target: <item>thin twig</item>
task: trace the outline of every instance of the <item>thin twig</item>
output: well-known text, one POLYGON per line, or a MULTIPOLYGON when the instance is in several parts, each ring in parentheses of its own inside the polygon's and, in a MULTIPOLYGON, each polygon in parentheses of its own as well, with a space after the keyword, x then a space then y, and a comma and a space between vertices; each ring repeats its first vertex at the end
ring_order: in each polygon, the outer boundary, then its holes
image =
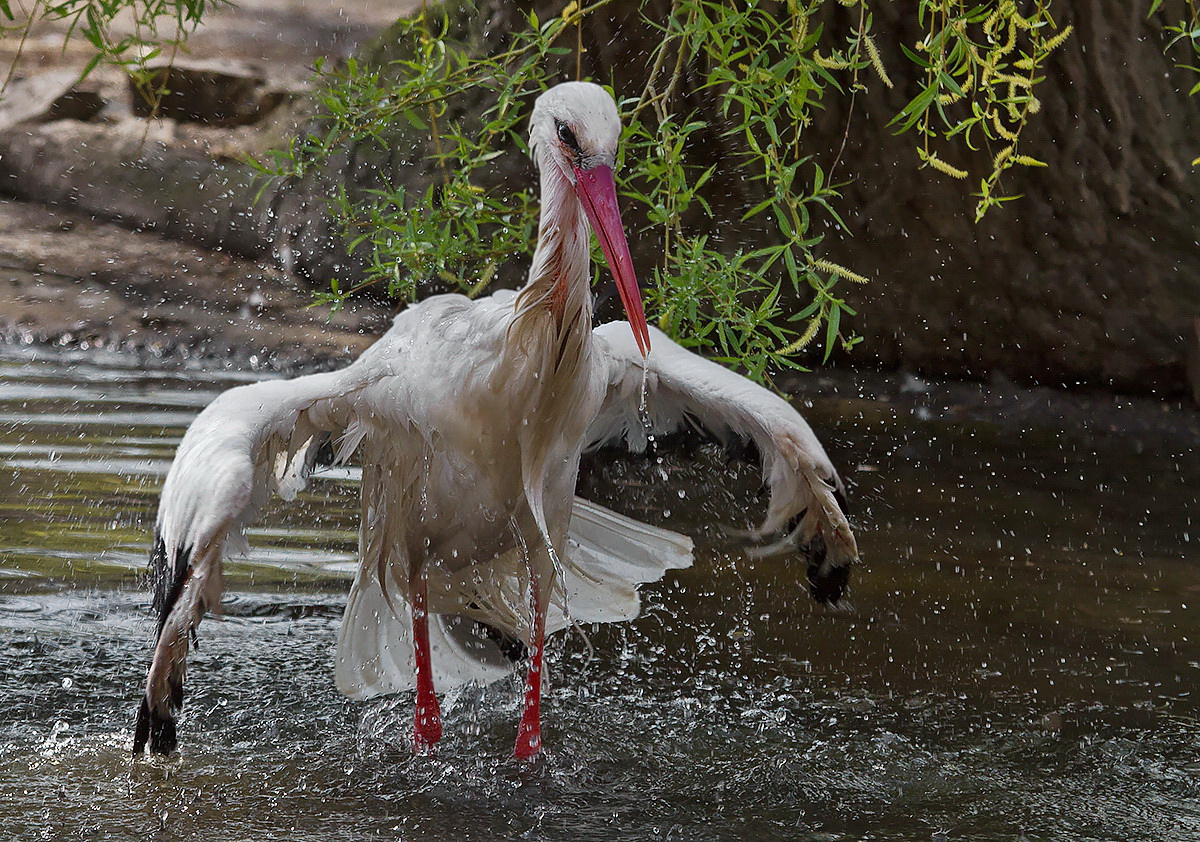
MULTIPOLYGON (((434 106, 431 101, 427 107, 436 155, 442 173, 445 186, 449 188, 451 181, 451 177, 442 145, 437 117, 434 106)), ((431 40, 432 34, 429 28, 427 13, 427 0, 422 0, 421 21, 426 38, 431 40)))
POLYGON ((626 122, 630 125, 634 124, 641 112, 652 99, 660 98, 654 86, 666 58, 668 46, 677 36, 670 32, 670 26, 678 11, 679 0, 672 0, 672 4, 665 27, 667 33, 656 49, 655 60, 647 77, 647 81, 637 104, 626 122))
MULTIPOLYGON (((27 19, 23 29, 16 53, 11 63, 3 83, 0 87, 0 94, 5 92, 13 78, 17 64, 22 55, 34 22, 34 14, 31 10, 27 19)), ((34 5, 34 12, 41 5, 40 1, 34 5)))
MULTIPOLYGON (((682 42, 677 51, 677 57, 675 67, 672 73, 671 79, 663 95, 662 99, 664 103, 670 100, 673 95, 676 86, 682 74, 683 57, 685 53, 682 42)), ((688 21, 683 30, 687 31, 693 23, 695 16, 695 9, 693 8, 689 15, 688 21)))
POLYGON ((845 126, 840 146, 828 174, 827 183, 834 183, 834 174, 846 147, 850 132, 858 88, 858 78, 861 61, 861 52, 864 34, 866 2, 860 4, 860 14, 854 51, 854 67, 851 82, 851 94, 845 126))

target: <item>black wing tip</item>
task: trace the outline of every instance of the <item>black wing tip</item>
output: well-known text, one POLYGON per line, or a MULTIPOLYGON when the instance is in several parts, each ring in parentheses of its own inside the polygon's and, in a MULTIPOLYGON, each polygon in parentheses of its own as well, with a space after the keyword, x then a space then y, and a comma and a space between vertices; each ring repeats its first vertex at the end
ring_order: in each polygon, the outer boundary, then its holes
POLYGON ((800 555, 806 563, 806 576, 811 597, 820 604, 837 608, 845 595, 850 579, 852 563, 831 563, 828 558, 828 550, 824 537, 818 534, 809 542, 799 547, 800 555))
MULTIPOLYGON (((828 547, 823 535, 818 533, 808 542, 798 547, 800 556, 806 563, 807 580, 811 597, 819 603, 836 609, 846 604, 842 602, 848 587, 854 559, 838 563, 829 561, 828 547)), ((836 475, 829 481, 833 486, 833 495, 843 514, 848 516, 849 509, 844 491, 840 487, 836 475)), ((806 508, 795 515, 785 529, 790 534, 796 531, 807 513, 806 508)))
POLYGON ((147 699, 143 697, 136 720, 132 753, 135 757, 142 754, 148 747, 150 754, 169 755, 177 750, 176 722, 172 716, 163 717, 151 708, 147 699))
POLYGON ((193 549, 189 546, 176 552, 174 560, 169 557, 164 540, 156 528, 154 544, 149 561, 150 578, 153 589, 152 609, 158 614, 158 629, 159 635, 172 609, 179 598, 190 572, 190 560, 193 549))
POLYGON ((845 595, 850 580, 851 565, 835 565, 825 566, 820 562, 815 563, 810 560, 807 576, 810 594, 814 600, 823 605, 837 607, 845 595))
POLYGON ((153 592, 152 609, 161 614, 166 600, 171 572, 166 551, 165 542, 159 530, 156 528, 152 547, 147 567, 149 584, 153 592))

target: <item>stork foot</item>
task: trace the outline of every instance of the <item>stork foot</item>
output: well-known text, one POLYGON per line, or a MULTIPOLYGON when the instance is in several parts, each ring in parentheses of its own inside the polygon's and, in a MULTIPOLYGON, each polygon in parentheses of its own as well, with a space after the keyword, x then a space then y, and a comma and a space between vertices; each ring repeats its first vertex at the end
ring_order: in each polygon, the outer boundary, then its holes
POLYGON ((442 736, 442 723, 439 703, 435 695, 431 694, 428 699, 418 699, 415 713, 413 746, 415 754, 432 754, 442 736))

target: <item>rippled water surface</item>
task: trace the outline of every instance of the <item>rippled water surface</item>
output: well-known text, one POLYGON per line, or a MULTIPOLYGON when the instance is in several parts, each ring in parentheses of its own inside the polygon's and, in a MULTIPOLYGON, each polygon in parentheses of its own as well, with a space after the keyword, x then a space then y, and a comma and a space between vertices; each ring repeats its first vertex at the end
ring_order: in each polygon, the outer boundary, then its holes
POLYGON ((446 701, 446 737, 437 758, 412 757, 406 748, 412 708, 404 697, 366 704, 345 701, 332 687, 331 656, 355 549, 355 472, 343 469, 316 482, 296 507, 272 511, 252 535, 252 557, 232 566, 225 618, 205 622, 191 665, 180 758, 131 761, 130 730, 154 627, 140 584, 159 483, 187 421, 217 393, 247 377, 220 371, 147 370, 123 359, 7 352, 0 364, 0 837, 19 839, 413 839, 1189 840, 1200 838, 1200 467, 1194 443, 1176 436, 1043 431, 997 420, 968 423, 854 398, 817 398, 807 414, 850 480, 864 563, 855 576, 852 611, 833 615, 813 608, 788 561, 752 561, 739 554, 717 524, 746 522, 756 478, 703 453, 699 469, 674 456, 651 468, 633 461, 604 466, 583 483, 598 500, 698 537, 697 565, 647 590, 647 611, 635 624, 589 629, 593 656, 579 635, 556 639, 544 719, 548 753, 531 766, 509 758, 517 717, 516 683, 452 694, 446 701))

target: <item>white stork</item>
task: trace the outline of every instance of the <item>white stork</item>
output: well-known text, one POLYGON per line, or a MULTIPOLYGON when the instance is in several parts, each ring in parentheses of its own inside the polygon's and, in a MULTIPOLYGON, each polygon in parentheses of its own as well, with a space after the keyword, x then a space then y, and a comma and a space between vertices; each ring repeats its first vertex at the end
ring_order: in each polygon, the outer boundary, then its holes
POLYGON ((614 100, 596 84, 561 83, 538 98, 531 118, 530 147, 540 172, 542 205, 537 247, 526 287, 473 301, 459 295, 438 295, 402 311, 387 334, 345 370, 236 387, 222 394, 195 419, 182 440, 162 491, 151 563, 160 628, 135 729, 134 751, 173 752, 189 642, 206 611, 220 609, 222 557, 244 544, 243 532, 273 491, 288 500, 303 486, 321 448, 331 448, 335 459, 362 461, 360 563, 340 630, 335 671, 337 687, 355 699, 416 688, 414 750, 431 751, 442 734, 436 687, 494 681, 510 673, 512 660, 528 651, 528 679, 514 753, 523 759, 539 752, 544 635, 577 622, 614 622, 638 616, 637 586, 691 563, 691 540, 604 509, 574 496, 581 453, 590 448, 621 443, 642 453, 650 437, 686 430, 755 446, 771 495, 765 520, 752 535, 770 551, 798 551, 807 559, 810 590, 823 603, 839 600, 858 550, 841 505, 841 483, 825 451, 804 419, 784 399, 686 350, 647 325, 619 213, 612 172, 621 128, 614 100), (597 233, 629 320, 592 329, 589 255, 591 231, 597 233))

